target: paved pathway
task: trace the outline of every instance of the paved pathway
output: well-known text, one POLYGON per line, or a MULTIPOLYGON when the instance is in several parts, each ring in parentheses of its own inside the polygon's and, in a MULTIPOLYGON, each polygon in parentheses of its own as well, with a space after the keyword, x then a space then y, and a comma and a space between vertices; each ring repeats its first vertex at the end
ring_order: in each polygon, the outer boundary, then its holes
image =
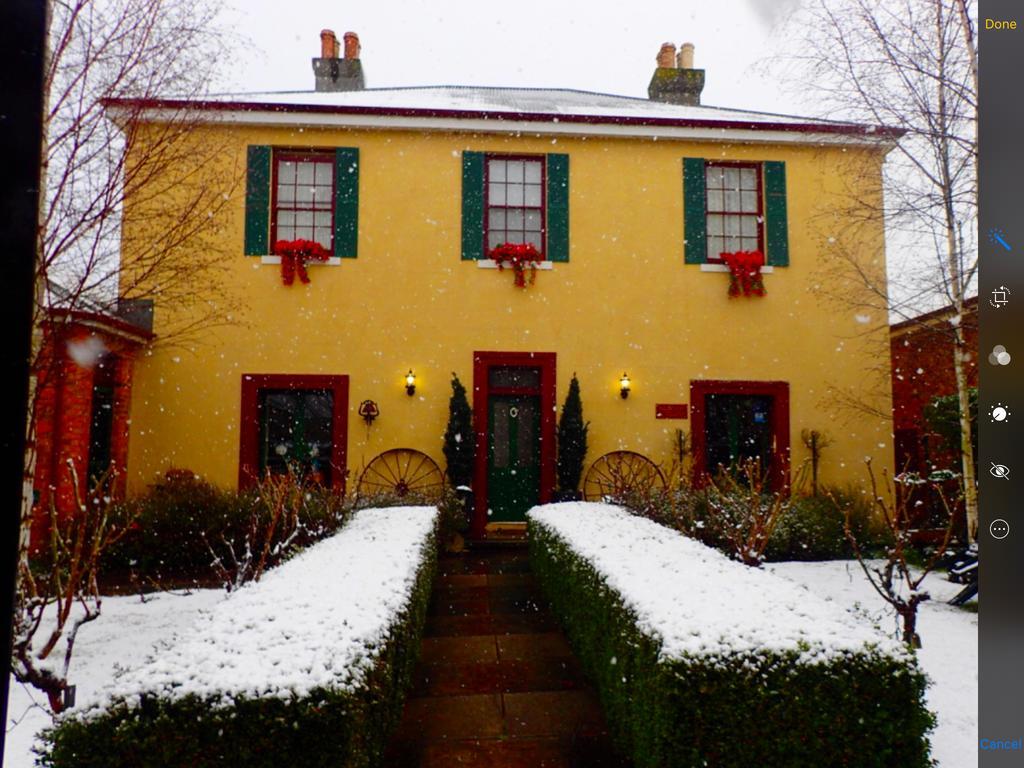
POLYGON ((565 638, 545 604, 532 577, 525 547, 477 550, 460 556, 442 557, 412 691, 385 760, 389 768, 459 766, 573 768, 621 768, 627 764, 614 759, 596 694, 586 683, 565 638))

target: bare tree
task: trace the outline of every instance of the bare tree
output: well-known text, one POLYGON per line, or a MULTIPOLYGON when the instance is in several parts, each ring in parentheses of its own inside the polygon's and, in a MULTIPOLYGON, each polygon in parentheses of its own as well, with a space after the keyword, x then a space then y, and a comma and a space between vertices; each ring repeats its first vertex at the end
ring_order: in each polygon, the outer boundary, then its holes
POLYGON ((24 560, 19 564, 19 582, 13 619, 12 672, 18 681, 33 686, 46 694, 51 711, 55 714, 65 709, 69 669, 79 629, 100 616, 101 602, 97 578, 102 555, 127 532, 134 521, 133 513, 126 507, 116 507, 105 491, 109 476, 100 477, 92 489, 86 491, 79 480, 74 461, 68 460, 66 469, 71 474, 76 506, 74 515, 60 516, 52 503, 49 545, 30 564, 24 560))
MULTIPOLYGON (((778 59, 780 72, 827 116, 893 127, 902 132, 880 178, 854 173, 841 201, 821 224, 822 252, 829 257, 829 269, 843 274, 832 282, 832 294, 868 325, 888 324, 890 318, 913 319, 925 308, 952 307, 949 324, 921 326, 950 342, 960 407, 962 476, 969 537, 974 540, 977 529, 976 473, 971 448, 968 371, 971 354, 964 332, 967 300, 977 288, 977 100, 976 3, 966 0, 809 0, 785 32, 791 52, 778 59), (891 255, 888 274, 880 268, 877 250, 847 246, 859 238, 841 236, 884 221, 891 255)), ((879 349, 883 364, 889 356, 879 349)))
MULTIPOLYGON (((196 290, 218 279, 230 257, 216 236, 243 172, 209 133, 198 140, 200 123, 195 111, 162 108, 159 120, 142 120, 142 111, 167 96, 193 101, 207 93, 216 70, 230 52, 230 38, 219 25, 219 0, 51 0, 47 6, 47 49, 44 61, 43 140, 31 370, 21 524, 19 600, 23 604, 55 599, 48 593, 33 593, 29 553, 36 457, 34 426, 41 385, 47 375, 58 376, 61 354, 44 354, 45 329, 57 330, 77 310, 117 315, 125 300, 151 300, 158 307, 173 304, 187 320, 174 327, 161 327, 161 342, 173 343, 198 328, 227 321, 237 309, 226 297, 215 302, 197 299, 210 293, 196 290)), ((74 598, 88 602, 89 579, 65 580, 63 590, 78 589, 74 598)), ((88 504, 75 512, 87 518, 88 504)), ((52 682, 42 681, 52 698, 52 682)), ((98 598, 87 615, 99 610, 98 598)))
POLYGON ((832 502, 844 515, 844 527, 845 535, 870 584, 881 597, 894 608, 900 620, 902 640, 911 647, 921 647, 921 640, 917 628, 917 613, 920 604, 930 599, 929 593, 921 589, 924 580, 942 559, 948 547, 953 529, 953 516, 942 488, 942 478, 925 479, 909 474, 898 475, 891 482, 883 473, 884 495, 879 488, 870 460, 866 461, 873 501, 883 523, 887 539, 885 555, 880 564, 872 563, 853 530, 850 507, 842 507, 833 496, 832 502), (912 568, 908 561, 908 555, 912 550, 912 536, 915 519, 911 506, 913 488, 923 485, 930 486, 938 496, 946 513, 947 524, 941 542, 919 568, 912 568))
MULTIPOLYGON (((164 109, 159 122, 140 120, 143 109, 166 96, 195 100, 205 94, 227 50, 227 37, 217 25, 219 3, 200 0, 53 0, 48 7, 48 49, 44 75, 44 142, 41 160, 41 212, 38 230, 36 303, 29 413, 34 415, 37 385, 43 372, 43 330, 48 323, 59 324, 71 309, 116 313, 125 299, 146 300, 187 310, 174 316, 188 318, 176 327, 161 328, 161 342, 169 343, 199 327, 225 321, 237 308, 229 301, 200 301, 198 287, 217 279, 230 255, 214 236, 223 224, 223 213, 243 174, 210 135, 197 142, 198 115, 185 109, 164 109), (132 98, 136 107, 114 102, 132 98)), ((34 439, 29 440, 22 518, 28 522, 34 473, 34 439)))
POLYGON ((721 467, 709 486, 708 500, 716 520, 715 525, 735 559, 751 567, 760 567, 764 560, 764 555, 776 527, 792 507, 793 499, 787 492, 770 490, 769 483, 770 472, 763 468, 760 458, 743 459, 733 468, 721 467))

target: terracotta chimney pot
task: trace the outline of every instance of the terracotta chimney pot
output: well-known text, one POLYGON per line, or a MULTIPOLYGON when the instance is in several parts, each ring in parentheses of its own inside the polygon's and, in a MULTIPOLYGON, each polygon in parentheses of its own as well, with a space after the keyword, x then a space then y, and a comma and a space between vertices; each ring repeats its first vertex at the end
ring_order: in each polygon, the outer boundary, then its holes
POLYGON ((681 45, 677 57, 677 67, 681 69, 694 69, 694 44, 686 42, 681 45))
POLYGON ((659 68, 674 68, 676 56, 676 48, 674 44, 670 43, 663 43, 657 56, 657 64, 659 68))
POLYGON ((334 31, 329 29, 325 29, 320 32, 321 44, 321 58, 326 59, 334 59, 338 57, 339 44, 334 31))
POLYGON ((346 32, 344 35, 344 58, 347 60, 360 58, 360 52, 361 48, 358 36, 355 32, 346 32))

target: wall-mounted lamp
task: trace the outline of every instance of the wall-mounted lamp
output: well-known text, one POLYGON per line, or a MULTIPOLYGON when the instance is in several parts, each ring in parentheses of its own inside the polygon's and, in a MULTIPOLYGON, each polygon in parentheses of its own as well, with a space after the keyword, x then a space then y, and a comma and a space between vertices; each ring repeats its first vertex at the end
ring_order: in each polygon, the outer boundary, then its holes
POLYGON ((412 396, 414 395, 416 387, 416 377, 411 368, 405 377, 405 384, 407 395, 412 396))
POLYGON ((620 380, 620 395, 622 399, 627 399, 629 396, 631 385, 630 377, 624 372, 620 380))

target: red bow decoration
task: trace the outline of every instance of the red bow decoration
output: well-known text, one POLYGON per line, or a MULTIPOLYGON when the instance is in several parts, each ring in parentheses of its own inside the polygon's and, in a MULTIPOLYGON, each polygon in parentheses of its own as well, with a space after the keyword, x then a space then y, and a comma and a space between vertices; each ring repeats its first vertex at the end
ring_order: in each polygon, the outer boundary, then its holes
POLYGON ((292 285, 297 272, 301 282, 307 285, 310 281, 306 268, 306 264, 311 261, 326 262, 331 254, 319 243, 315 241, 302 239, 298 239, 291 241, 278 241, 274 243, 273 253, 281 258, 282 278, 284 285, 292 285))
POLYGON ((508 262, 514 273, 514 286, 526 288, 525 270, 529 267, 531 271, 529 285, 535 283, 537 264, 543 261, 543 257, 532 244, 528 243, 517 244, 513 243, 505 243, 497 246, 488 253, 489 257, 497 263, 499 270, 503 271, 505 263, 508 262))
POLYGON ((765 256, 759 251, 742 251, 733 253, 722 253, 721 258, 728 268, 730 273, 730 282, 728 294, 730 298, 742 295, 747 296, 762 296, 766 295, 761 269, 765 263, 765 256))

